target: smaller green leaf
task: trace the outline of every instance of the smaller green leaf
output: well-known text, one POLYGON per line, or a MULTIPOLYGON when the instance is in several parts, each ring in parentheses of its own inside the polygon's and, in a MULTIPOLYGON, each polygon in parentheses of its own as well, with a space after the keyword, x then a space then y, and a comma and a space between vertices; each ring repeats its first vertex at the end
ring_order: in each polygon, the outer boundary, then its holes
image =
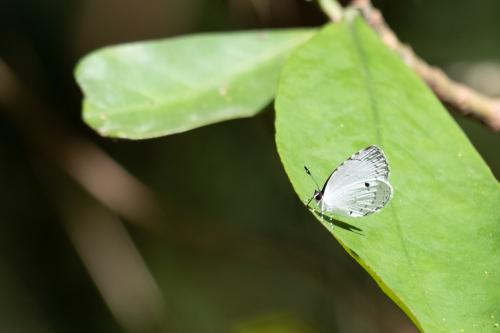
POLYGON ((76 70, 76 78, 84 93, 83 118, 87 124, 104 136, 137 139, 156 137, 185 131, 205 125, 229 119, 253 116, 274 98, 277 80, 284 60, 288 53, 311 36, 312 30, 297 30, 283 30, 204 34, 156 41, 141 42, 105 48, 89 55, 80 62, 76 70))

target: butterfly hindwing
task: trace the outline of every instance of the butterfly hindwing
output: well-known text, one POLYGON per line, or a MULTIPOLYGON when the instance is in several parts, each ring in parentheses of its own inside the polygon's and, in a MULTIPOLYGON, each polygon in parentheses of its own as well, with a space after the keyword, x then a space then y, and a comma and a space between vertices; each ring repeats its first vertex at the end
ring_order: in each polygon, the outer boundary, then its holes
POLYGON ((346 185, 331 192, 328 198, 323 197, 322 203, 328 211, 352 217, 359 217, 368 215, 376 212, 386 205, 392 196, 393 190, 391 185, 386 181, 382 179, 369 179, 355 182, 346 185))

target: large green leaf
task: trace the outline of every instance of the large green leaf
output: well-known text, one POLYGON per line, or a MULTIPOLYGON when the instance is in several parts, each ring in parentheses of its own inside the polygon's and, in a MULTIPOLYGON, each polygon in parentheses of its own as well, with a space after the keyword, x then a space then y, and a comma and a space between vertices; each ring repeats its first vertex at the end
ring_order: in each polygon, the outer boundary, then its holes
POLYGON ((371 144, 380 145, 387 153, 391 168, 390 180, 394 188, 394 197, 387 207, 377 214, 358 219, 342 217, 323 223, 357 261, 368 271, 391 298, 396 301, 424 332, 500 332, 500 188, 491 171, 444 108, 424 84, 391 50, 387 49, 361 18, 351 22, 328 26, 294 52, 285 65, 278 89, 276 104, 276 141, 282 161, 294 187, 302 200, 309 199, 315 187, 302 168, 306 164, 319 180, 325 180, 335 167, 354 152, 371 144))
POLYGON ((184 131, 205 125, 229 119, 251 116, 260 111, 274 97, 277 81, 284 59, 291 50, 311 36, 311 30, 282 30, 251 32, 205 34, 186 37, 136 43, 106 48, 93 53, 83 59, 77 67, 76 77, 85 95, 83 116, 86 123, 104 136, 138 139, 155 137, 184 131))

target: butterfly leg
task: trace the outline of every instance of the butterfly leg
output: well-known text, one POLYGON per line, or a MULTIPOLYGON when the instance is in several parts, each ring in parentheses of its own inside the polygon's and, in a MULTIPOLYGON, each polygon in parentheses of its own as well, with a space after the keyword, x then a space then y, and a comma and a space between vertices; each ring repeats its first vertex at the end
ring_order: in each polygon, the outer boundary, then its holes
POLYGON ((324 202, 320 202, 315 206, 318 208, 316 208, 309 206, 308 207, 309 210, 314 213, 318 216, 320 216, 322 222, 329 219, 328 214, 326 218, 325 217, 326 206, 322 203, 324 202))

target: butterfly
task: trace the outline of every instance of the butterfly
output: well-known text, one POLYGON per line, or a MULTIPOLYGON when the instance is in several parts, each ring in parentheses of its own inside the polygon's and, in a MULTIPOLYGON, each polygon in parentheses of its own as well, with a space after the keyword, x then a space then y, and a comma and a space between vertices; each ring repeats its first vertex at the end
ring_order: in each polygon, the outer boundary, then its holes
POLYGON ((323 219, 323 213, 328 212, 350 217, 360 217, 372 214, 381 210, 390 200, 393 194, 393 189, 388 180, 390 171, 388 161, 382 149, 376 145, 373 145, 361 150, 353 155, 337 167, 328 178, 321 190, 318 184, 307 167, 304 167, 308 175, 310 175, 317 187, 317 189, 307 203, 308 208, 311 201, 315 200, 321 212, 321 216, 323 219))

